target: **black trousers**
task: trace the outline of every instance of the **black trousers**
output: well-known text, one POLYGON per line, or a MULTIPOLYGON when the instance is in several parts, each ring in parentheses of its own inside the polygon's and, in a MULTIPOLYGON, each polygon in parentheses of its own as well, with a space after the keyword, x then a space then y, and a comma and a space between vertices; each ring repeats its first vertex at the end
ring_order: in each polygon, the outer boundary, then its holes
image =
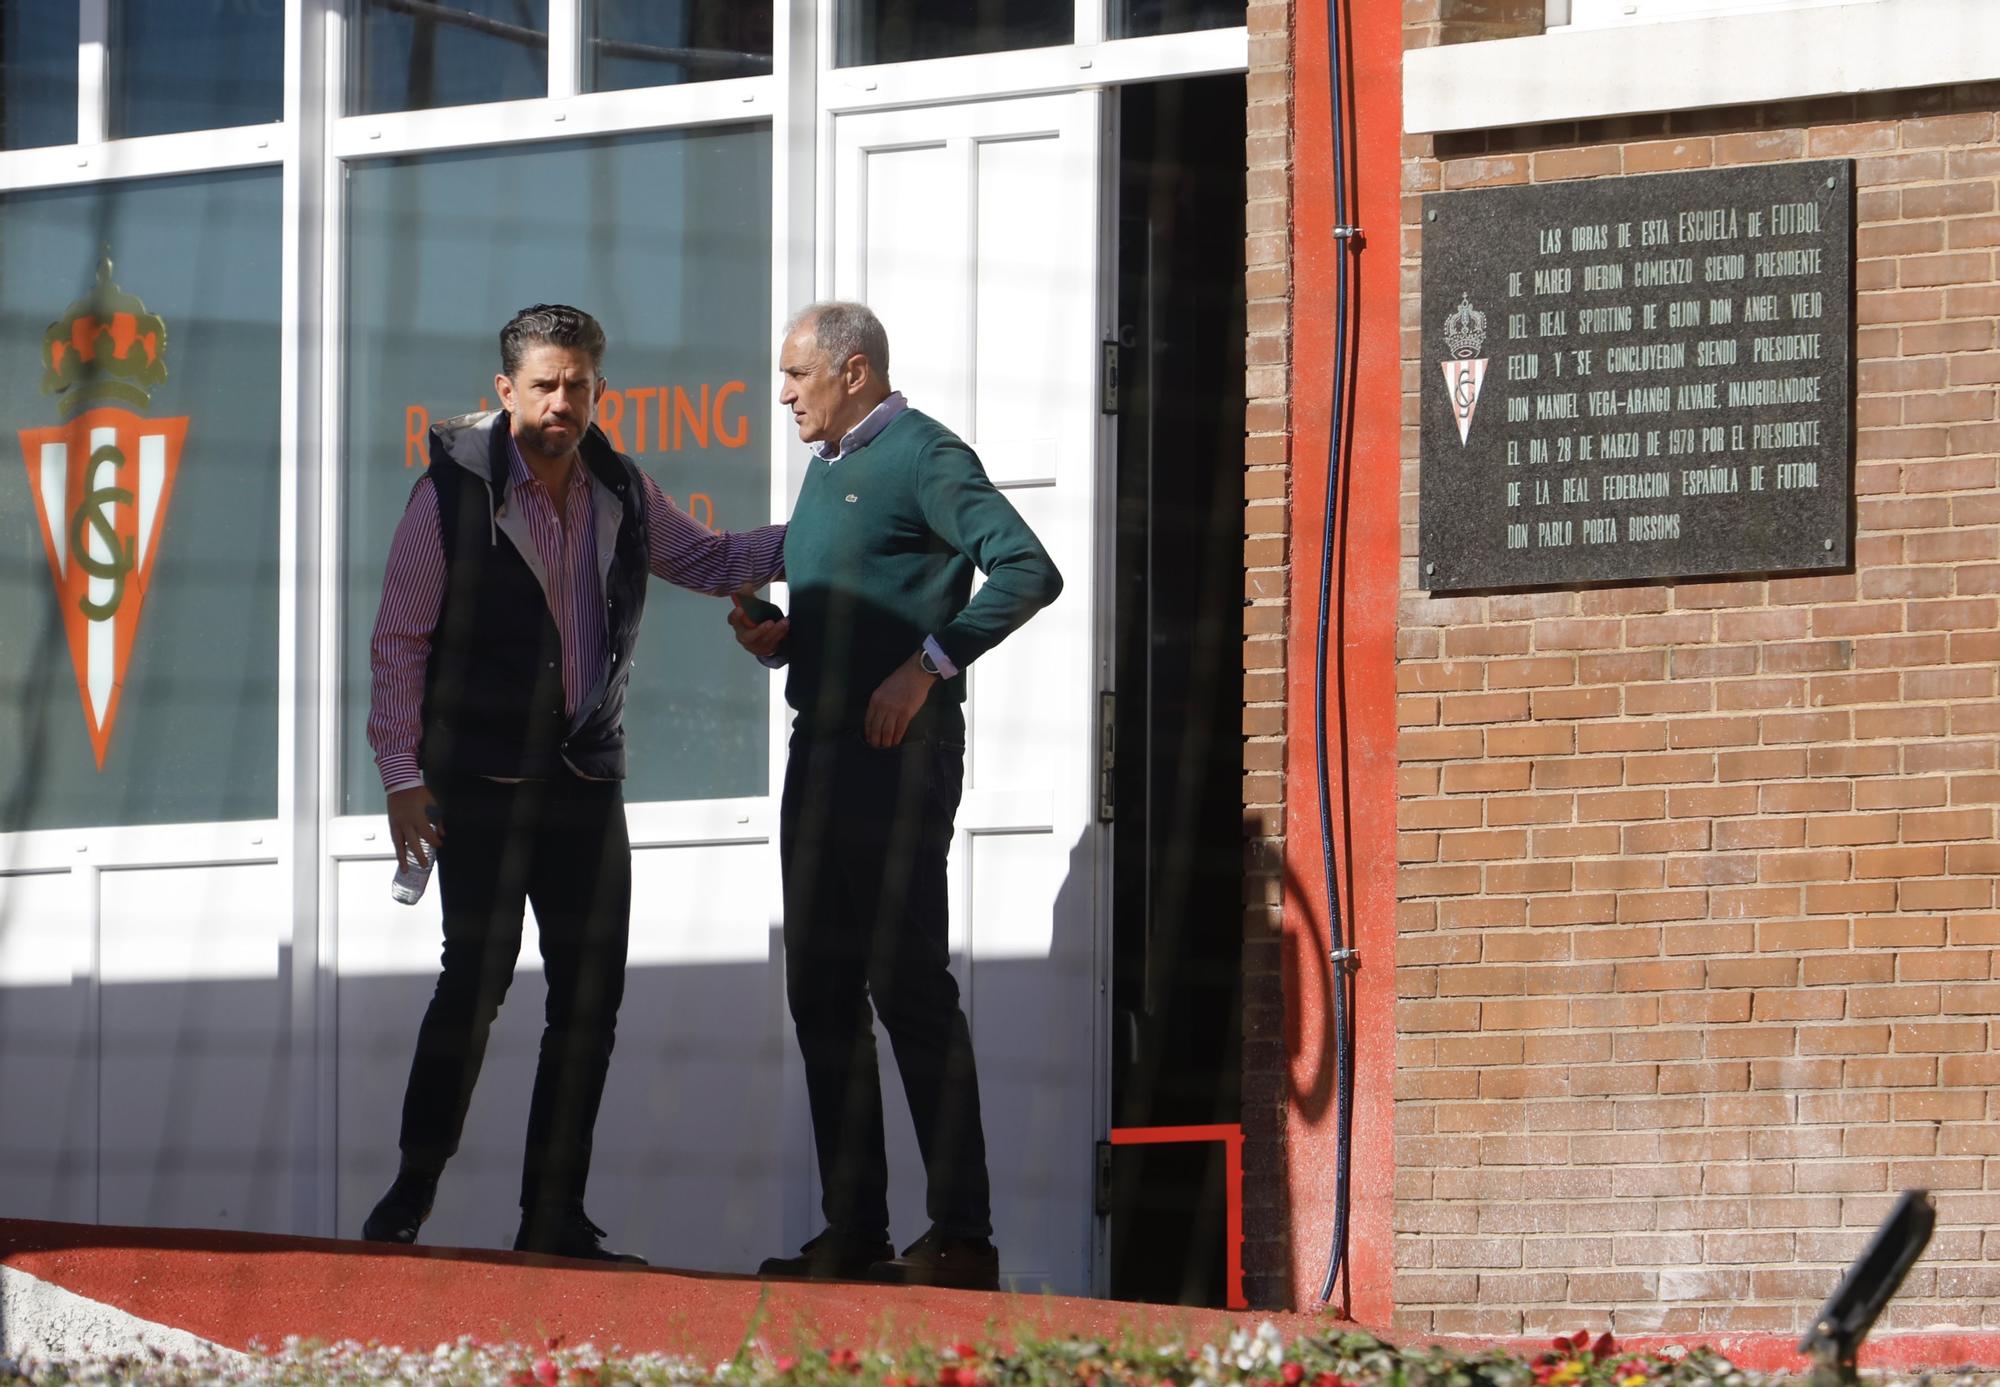
POLYGON ((524 902, 534 904, 547 984, 545 1023, 529 1110, 521 1190, 523 1208, 546 1208, 582 1198, 624 984, 631 890, 630 853, 621 784, 565 776, 507 784, 472 778, 433 787, 445 835, 437 869, 443 914, 443 966, 421 1025, 403 1107, 401 1145, 406 1164, 438 1172, 456 1152, 493 1021, 511 983, 522 934, 524 902))
POLYGON ((828 1226, 857 1240, 882 1241, 888 1236, 887 1177, 881 1094, 872 1021, 878 1014, 891 1040, 926 1170, 928 1217, 948 1235, 990 1237, 990 1194, 971 1037, 949 963, 946 861, 963 784, 963 746, 924 740, 876 751, 857 738, 793 737, 781 808, 787 994, 803 1059, 828 1226))

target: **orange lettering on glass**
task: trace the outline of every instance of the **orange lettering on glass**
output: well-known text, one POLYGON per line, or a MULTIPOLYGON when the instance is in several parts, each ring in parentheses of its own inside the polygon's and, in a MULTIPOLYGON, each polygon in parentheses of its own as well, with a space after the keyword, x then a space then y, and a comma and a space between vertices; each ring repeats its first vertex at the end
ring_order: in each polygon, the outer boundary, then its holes
POLYGON ((427 466, 427 450, 425 444, 429 426, 428 411, 422 405, 411 405, 406 408, 405 469, 427 466))
MULTIPOLYGON (((734 450, 750 444, 750 420, 746 409, 728 407, 733 397, 747 393, 747 383, 733 379, 718 386, 702 382, 692 394, 686 386, 666 386, 607 389, 597 407, 595 419, 614 448, 621 452, 677 452, 687 447, 706 448, 715 445, 734 450), (628 450, 626 425, 629 405, 632 445, 628 450), (649 431, 649 411, 654 424, 649 431)), ((427 465, 426 436, 431 418, 423 405, 405 406, 405 469, 427 465)), ((490 401, 482 396, 478 406, 483 411, 491 409, 490 401)))

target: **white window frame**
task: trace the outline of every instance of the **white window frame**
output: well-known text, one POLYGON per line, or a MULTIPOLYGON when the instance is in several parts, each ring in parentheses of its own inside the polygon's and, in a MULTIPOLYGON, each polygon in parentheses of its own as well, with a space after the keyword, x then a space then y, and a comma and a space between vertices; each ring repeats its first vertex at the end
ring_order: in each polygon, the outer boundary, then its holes
POLYGON ((1403 56, 1404 127, 1411 134, 1441 133, 1981 82, 2000 78, 2000 31, 1992 0, 1839 0, 1835 3, 1787 4, 1785 8, 1648 22, 1640 34, 1629 24, 1592 28, 1571 25, 1541 35, 1411 50, 1403 56))
MULTIPOLYGON (((341 728, 341 496, 345 174, 350 163, 395 155, 756 122, 772 126, 771 367, 784 317, 830 283, 830 208, 815 200, 830 185, 833 119, 845 112, 953 103, 1248 70, 1245 26, 1142 38, 1106 38, 1110 0, 1076 0, 1076 42, 1040 49, 849 68, 832 66, 835 0, 775 0, 772 74, 596 94, 580 92, 583 0, 549 0, 549 95, 481 105, 359 115, 341 114, 347 80, 347 0, 286 0, 282 120, 255 125, 109 140, 109 0, 79 0, 78 141, 68 145, 0 152, 0 192, 103 184, 123 180, 275 166, 282 177, 277 815, 256 821, 0 833, 0 874, 69 871, 90 936, 77 955, 91 1034, 97 1034, 99 874, 138 867, 277 863, 292 892, 288 909, 273 910, 274 925, 291 951, 291 1137, 313 1173, 295 1184, 294 1232, 334 1234, 335 1150, 334 936, 339 862, 390 858, 385 815, 340 813, 341 728)), ((770 841, 773 855, 787 716, 774 696, 770 718, 770 781, 764 796, 631 805, 628 824, 635 847, 770 841)), ((771 517, 783 517, 796 486, 788 416, 771 391, 771 517)))

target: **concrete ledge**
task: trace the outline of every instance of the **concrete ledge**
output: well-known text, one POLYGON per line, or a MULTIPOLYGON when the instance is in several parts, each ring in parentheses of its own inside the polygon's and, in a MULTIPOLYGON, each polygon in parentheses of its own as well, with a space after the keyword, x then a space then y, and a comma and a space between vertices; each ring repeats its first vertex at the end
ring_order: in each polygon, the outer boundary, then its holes
POLYGON ((1409 133, 1435 133, 2000 80, 2000 20, 1993 0, 1897 0, 1549 33, 1539 36, 1411 50, 1404 57, 1404 123, 1409 133))
POLYGON ((36 1357, 73 1360, 83 1357, 135 1356, 150 1351, 197 1360, 243 1357, 186 1331, 142 1319, 117 1308, 77 1294, 11 1266, 0 1264, 0 1358, 26 1359, 36 1357))

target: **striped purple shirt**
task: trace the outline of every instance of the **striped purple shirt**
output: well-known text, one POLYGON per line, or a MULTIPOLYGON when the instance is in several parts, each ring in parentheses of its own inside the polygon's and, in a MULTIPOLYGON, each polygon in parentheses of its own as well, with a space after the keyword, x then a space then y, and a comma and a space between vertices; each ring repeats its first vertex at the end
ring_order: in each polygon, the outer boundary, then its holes
MULTIPOLYGON (((426 667, 443 602, 446 572, 434 485, 426 478, 417 483, 392 541, 382 597, 371 643, 373 682, 367 732, 387 792, 422 784, 418 758, 426 667)), ((596 484, 584 466, 572 466, 558 516, 556 500, 531 472, 509 438, 509 497, 519 506, 548 579, 546 597, 562 643, 565 708, 572 717, 609 656, 598 567, 591 493, 596 484)), ((760 586, 782 572, 785 526, 772 524, 742 533, 715 533, 678 509, 651 478, 642 472, 648 516, 649 569, 655 576, 696 591, 723 596, 748 582, 760 586)))

